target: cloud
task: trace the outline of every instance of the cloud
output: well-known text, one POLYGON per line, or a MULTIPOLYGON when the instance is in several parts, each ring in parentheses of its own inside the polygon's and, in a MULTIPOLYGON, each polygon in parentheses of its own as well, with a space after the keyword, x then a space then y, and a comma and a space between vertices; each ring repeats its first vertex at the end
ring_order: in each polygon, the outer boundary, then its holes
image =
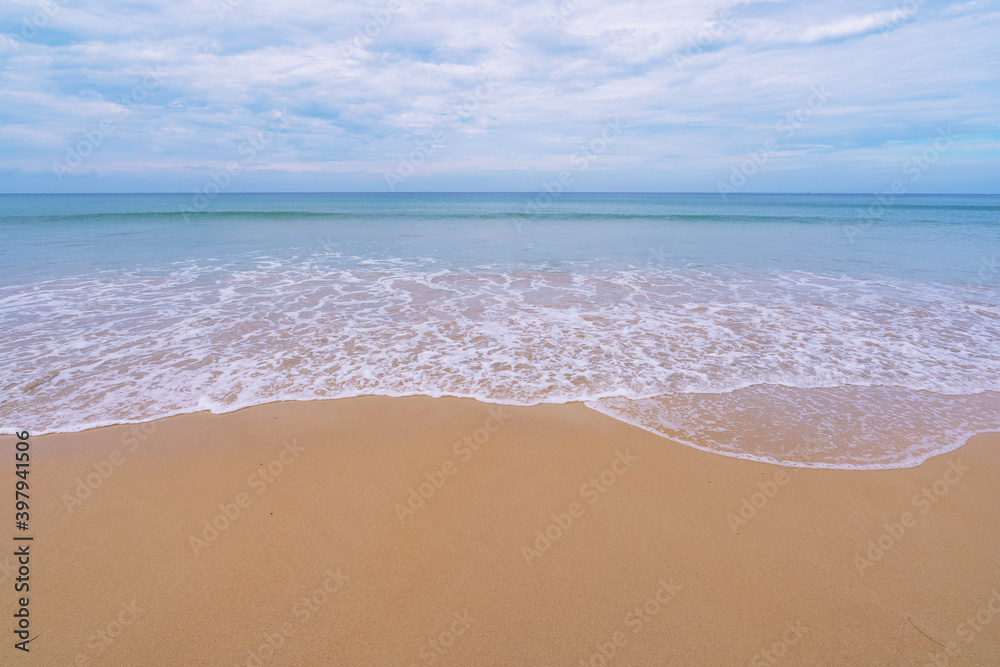
POLYGON ((827 40, 842 39, 867 34, 873 32, 893 29, 913 15, 904 9, 892 9, 859 16, 852 16, 817 25, 799 26, 770 23, 761 25, 748 32, 748 40, 764 43, 810 44, 827 40))
POLYGON ((257 155, 233 188, 308 189, 384 189, 384 174, 429 140, 435 147, 402 189, 484 187, 532 189, 595 137, 608 118, 621 117, 627 130, 575 183, 580 187, 712 190, 718 177, 775 133, 780 118, 804 105, 812 86, 824 84, 832 98, 781 144, 766 169, 809 168, 815 192, 867 181, 879 187, 901 141, 920 142, 942 125, 953 124, 976 150, 965 153, 958 146, 941 166, 976 189, 1000 187, 982 174, 1000 112, 1000 77, 995 67, 1000 16, 984 1, 943 6, 924 0, 872 8, 869 3, 739 2, 562 0, 473 5, 455 0, 343 1, 335 6, 298 0, 281 3, 241 0, 116 3, 105 0, 49 1, 49 16, 33 2, 10 2, 0 7, 0 90, 6 103, 0 109, 0 169, 13 175, 0 185, 10 190, 127 189, 159 183, 166 189, 190 189, 237 154, 242 143, 266 129, 272 110, 284 110, 289 121, 257 155), (65 161, 110 119, 114 126, 69 177, 57 179, 51 165, 65 161), (164 73, 158 85, 135 95, 151 67, 164 73), (497 82, 487 95, 476 94, 484 78, 497 82))
POLYGON ((953 3, 944 8, 942 13, 948 15, 961 14, 986 10, 992 4, 990 0, 969 0, 971 1, 953 3))

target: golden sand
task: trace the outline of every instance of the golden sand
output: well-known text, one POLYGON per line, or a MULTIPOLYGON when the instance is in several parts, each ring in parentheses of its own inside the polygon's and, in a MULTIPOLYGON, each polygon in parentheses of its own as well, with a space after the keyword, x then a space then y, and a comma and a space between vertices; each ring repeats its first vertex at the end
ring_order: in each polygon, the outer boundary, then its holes
MULTIPOLYGON (((198 414, 74 434, 31 437, 31 653, 14 650, 14 548, 0 554, 0 608, 8 609, 1 663, 52 665, 898 665, 997 665, 1000 659, 1000 437, 993 433, 911 470, 853 471, 782 468, 700 452, 607 418, 582 406, 498 407, 463 399, 373 397, 322 402, 270 404, 225 415, 198 414)), ((14 438, 1 438, 0 497, 6 498, 13 542, 14 438)))

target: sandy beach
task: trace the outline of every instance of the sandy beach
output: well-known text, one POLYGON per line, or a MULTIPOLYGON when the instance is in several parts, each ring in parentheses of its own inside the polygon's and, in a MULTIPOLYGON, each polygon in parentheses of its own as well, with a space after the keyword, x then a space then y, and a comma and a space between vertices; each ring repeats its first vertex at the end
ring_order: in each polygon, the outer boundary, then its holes
POLYGON ((0 667, 653 667, 1000 666, 1000 40, 1000 2, 620 2, 468 3, 350 0, 343 2, 18 2, 0 4, 0 268, 0 633, 0 667))
MULTIPOLYGON (((90 665, 643 665, 682 664, 993 665, 1000 654, 1000 486, 1000 436, 991 433, 911 470, 857 471, 783 468, 696 451, 606 417, 578 404, 511 407, 454 399, 368 397, 321 402, 275 403, 222 415, 201 413, 78 433, 32 437, 31 654, 3 646, 3 664, 90 665)), ((13 608, 14 557, 5 549, 0 576, 6 608, 13 608)), ((10 459, 0 480, 0 495, 13 498, 13 437, 1 438, 10 459)))

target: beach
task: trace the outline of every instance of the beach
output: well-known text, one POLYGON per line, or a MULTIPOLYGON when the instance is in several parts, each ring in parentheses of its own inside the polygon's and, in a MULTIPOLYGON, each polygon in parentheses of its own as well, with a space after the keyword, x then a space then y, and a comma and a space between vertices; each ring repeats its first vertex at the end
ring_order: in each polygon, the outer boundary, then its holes
POLYGON ((18 2, 0 4, 0 116, 0 491, 0 666, 731 667, 1000 665, 1000 88, 998 3, 593 2, 509 3, 336 2, 18 2))
MULTIPOLYGON (((524 407, 415 396, 270 403, 225 414, 197 413, 73 433, 30 436, 32 509, 30 658, 5 645, 4 658, 56 665, 212 664, 579 665, 675 664, 992 665, 1000 653, 1000 486, 1000 434, 986 434, 916 467, 885 470, 794 469, 698 451, 600 414, 578 403, 524 407)), ((7 552, 0 584, 11 587, 14 558, 7 552)), ((13 473, 0 476, 1 496, 13 497, 13 473)), ((13 455, 15 438, 4 435, 0 449, 13 455)))
POLYGON ((874 469, 909 467, 959 447, 975 434, 1000 430, 1000 306, 992 274, 977 274, 985 252, 995 244, 1000 196, 907 196, 872 225, 858 227, 857 212, 869 203, 866 195, 761 195, 565 193, 537 210, 529 193, 226 194, 205 211, 189 213, 184 194, 104 195, 32 195, 0 197, 0 225, 10 236, 8 269, 0 278, 0 314, 7 326, 0 344, 0 432, 64 433, 206 411, 221 413, 273 402, 388 396, 458 397, 514 406, 578 403, 681 444, 750 460, 813 468, 874 469))
POLYGON ((10 498, 10 536, 0 561, 0 600, 13 632, 1 658, 50 665, 618 665, 989 665, 1000 655, 1000 492, 997 488, 1000 420, 1000 308, 990 274, 976 275, 980 255, 995 239, 996 196, 905 196, 873 226, 857 227, 865 195, 563 194, 535 210, 527 194, 231 194, 192 214, 184 194, 15 196, 0 198, 11 263, 1 279, 0 402, 0 497, 10 498))

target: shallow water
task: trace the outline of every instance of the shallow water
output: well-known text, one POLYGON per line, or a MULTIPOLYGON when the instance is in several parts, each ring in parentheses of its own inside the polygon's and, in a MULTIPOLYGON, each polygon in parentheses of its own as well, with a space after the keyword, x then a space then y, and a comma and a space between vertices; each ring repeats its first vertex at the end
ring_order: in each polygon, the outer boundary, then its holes
POLYGON ((207 409, 220 412, 265 402, 365 395, 454 395, 515 404, 582 401, 601 412, 697 447, 735 456, 815 467, 904 467, 959 446, 973 433, 1000 429, 1000 196, 902 197, 880 213, 871 196, 648 195, 424 194, 288 195, 226 195, 198 202, 189 195, 0 195, 0 313, 6 334, 0 343, 0 430, 67 431, 207 409))

